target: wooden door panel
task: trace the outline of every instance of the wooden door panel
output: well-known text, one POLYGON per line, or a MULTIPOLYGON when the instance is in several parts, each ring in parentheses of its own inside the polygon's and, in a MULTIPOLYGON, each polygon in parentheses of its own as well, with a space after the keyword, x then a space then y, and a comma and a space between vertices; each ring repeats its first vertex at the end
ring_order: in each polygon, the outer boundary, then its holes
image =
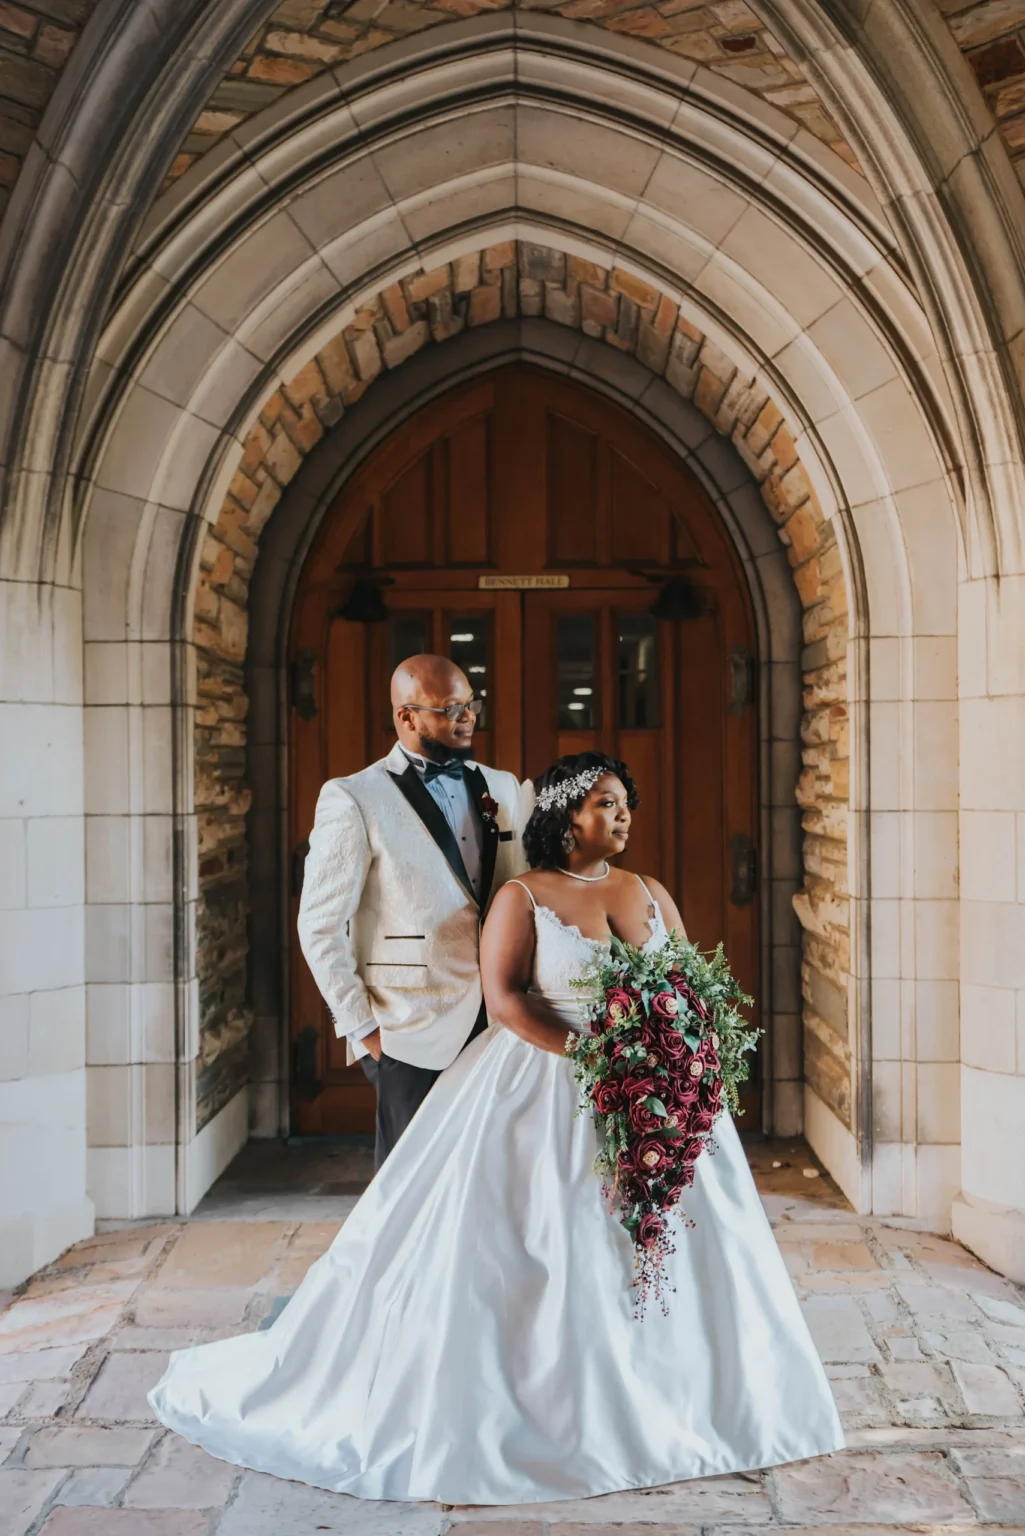
MULTIPOLYGON (((619 407, 573 382, 517 365, 460 387, 422 409, 368 458, 325 518, 299 582, 289 646, 296 670, 290 738, 290 828, 293 848, 301 854, 322 780, 356 771, 393 744, 387 681, 398 659, 424 648, 456 656, 488 701, 474 750, 480 759, 518 774, 538 772, 558 755, 596 747, 627 760, 642 795, 624 865, 663 880, 678 899, 691 936, 706 948, 723 938, 735 970, 749 990, 757 990, 758 904, 732 901, 731 840, 739 834, 757 841, 757 738, 755 710, 729 708, 729 648, 754 649, 752 616, 739 561, 708 496, 667 448, 619 407), (649 618, 663 573, 692 582, 699 616, 686 620, 649 618), (357 579, 378 578, 388 621, 359 625, 336 617, 357 579), (554 571, 570 576, 568 590, 479 590, 478 578, 489 572, 529 576, 554 571)), ((374 1100, 359 1068, 351 1068, 294 941, 298 880, 293 881, 290 1030, 296 1052, 292 1129, 309 1133, 372 1129, 374 1100)), ((749 1126, 757 1122, 757 1085, 746 1096, 749 1126)))

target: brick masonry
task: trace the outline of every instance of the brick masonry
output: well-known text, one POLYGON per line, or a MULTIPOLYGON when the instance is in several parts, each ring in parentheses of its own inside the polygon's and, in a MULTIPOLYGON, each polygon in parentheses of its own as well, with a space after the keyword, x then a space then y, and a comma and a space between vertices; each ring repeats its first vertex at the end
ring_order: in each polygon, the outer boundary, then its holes
POLYGON ((703 66, 758 95, 809 130, 853 166, 855 157, 800 66, 744 0, 529 0, 521 6, 520 0, 285 0, 250 41, 198 117, 170 172, 173 180, 222 137, 292 87, 330 68, 414 33, 481 13, 519 8, 542 10, 639 38, 703 66))
POLYGON ((0 0, 0 216, 4 209, 63 68, 85 23, 97 5, 96 0, 0 0))
MULTIPOLYGON (((249 42, 199 114, 170 169, 169 180, 176 179, 223 136, 278 99, 284 92, 336 65, 414 33, 482 12, 515 8, 523 0, 285 0, 249 42)), ((689 59, 750 90, 804 127, 857 169, 855 156, 796 59, 791 58, 768 26, 741 0, 527 0, 526 8, 544 10, 634 36, 689 59)), ((62 70, 98 0, 0 0, 0 217, 62 70)), ((1025 183, 1025 0, 936 0, 984 93, 1020 179, 1025 183)))
POLYGON ((851 1120, 851 1062, 846 1020, 846 979, 849 963, 847 867, 848 743, 846 684, 847 599, 837 546, 797 454, 792 433, 773 401, 682 315, 673 300, 623 270, 610 270, 548 248, 510 241, 411 276, 381 292, 285 386, 270 396, 249 436, 225 501, 204 542, 195 613, 199 705, 196 716, 196 806, 199 827, 200 885, 198 932, 202 1046, 199 1083, 201 1125, 241 1085, 245 1072, 246 830, 244 658, 246 653, 248 591, 262 529, 305 457, 384 372, 465 329, 520 315, 545 317, 631 354, 699 408, 716 430, 732 440, 757 482, 786 549, 803 608, 804 650, 803 770, 797 790, 805 829, 805 879, 795 905, 804 930, 803 981, 807 1080, 848 1125, 851 1120))

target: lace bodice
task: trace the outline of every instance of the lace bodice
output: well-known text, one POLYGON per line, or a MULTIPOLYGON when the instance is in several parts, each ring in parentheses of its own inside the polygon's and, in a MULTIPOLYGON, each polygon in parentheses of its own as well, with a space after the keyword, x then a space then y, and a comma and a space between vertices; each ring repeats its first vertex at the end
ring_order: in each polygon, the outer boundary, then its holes
MULTIPOLYGON (((526 884, 517 880, 510 883, 520 884, 530 897, 534 912, 536 943, 531 990, 542 995, 573 1021, 579 1019, 582 993, 570 983, 584 976, 590 969, 597 951, 607 947, 608 941, 589 938, 583 935, 577 926, 565 924, 552 909, 537 903, 526 884)), ((637 877, 654 907, 654 916, 650 919, 651 936, 643 947, 647 949, 663 944, 668 935, 659 905, 642 881, 637 877)))

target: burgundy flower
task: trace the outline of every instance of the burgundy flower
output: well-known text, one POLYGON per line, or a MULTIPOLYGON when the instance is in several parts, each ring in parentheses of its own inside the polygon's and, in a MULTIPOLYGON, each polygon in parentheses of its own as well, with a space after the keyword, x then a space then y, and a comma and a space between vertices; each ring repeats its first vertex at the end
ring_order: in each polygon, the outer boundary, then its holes
POLYGON ((485 793, 480 799, 479 804, 482 815, 486 818, 493 820, 496 818, 499 808, 497 801, 489 794, 485 793))
POLYGON ((629 1012, 635 1000, 628 989, 618 987, 608 988, 605 994, 606 1016, 612 1021, 621 1022, 629 1012))
POLYGON ((651 999, 650 1006, 650 1011, 653 1017, 660 1019, 675 1021, 679 1011, 679 1005, 675 993, 670 991, 664 991, 655 994, 651 999))
POLYGON ((637 1229, 636 1240, 639 1245, 645 1247, 652 1247, 663 1233, 665 1229, 665 1223, 663 1218, 654 1212, 647 1212, 640 1219, 637 1229))
POLYGON ((622 1088, 625 1095, 632 1100, 639 1099, 643 1101, 646 1097, 657 1094, 657 1087, 655 1079, 651 1076, 639 1077, 628 1075, 623 1079, 622 1088))
POLYGON ((656 1136, 647 1136, 638 1143, 635 1156, 637 1165, 645 1170, 650 1178, 662 1171, 671 1158, 670 1148, 656 1136))
POLYGON ((715 1116, 712 1110, 702 1106, 696 1109, 690 1118, 690 1128, 694 1133, 699 1135, 706 1134, 711 1130, 714 1123, 715 1116))
POLYGON ((676 1028, 665 1028, 659 1036, 659 1046, 667 1062, 680 1062, 689 1054, 689 1048, 681 1033, 676 1028))
POLYGON ((595 1086, 590 1095, 595 1108, 602 1115, 612 1114, 620 1110, 623 1106, 620 1084, 615 1081, 606 1079, 595 1086))
POLYGON ((629 1108, 629 1116, 631 1128, 638 1132, 643 1133, 652 1131, 658 1128, 660 1121, 659 1116, 649 1108, 643 1099, 632 1099, 629 1108))

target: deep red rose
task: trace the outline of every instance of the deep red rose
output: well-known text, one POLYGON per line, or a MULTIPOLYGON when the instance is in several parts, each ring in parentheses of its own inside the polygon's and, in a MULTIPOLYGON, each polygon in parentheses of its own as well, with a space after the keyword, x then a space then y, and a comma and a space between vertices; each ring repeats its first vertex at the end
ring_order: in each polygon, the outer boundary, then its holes
POLYGON ((650 1000, 650 1011, 652 1016, 659 1019, 675 1021, 679 1012, 679 1005, 675 993, 670 991, 663 991, 655 994, 650 1000))
POLYGON ((698 1102, 701 1094, 700 1081, 686 1074, 677 1078, 673 1082, 673 1087, 671 1096, 674 1107, 687 1107, 698 1102))
POLYGON ((595 1086, 591 1094, 591 1098, 596 1110, 603 1115, 615 1113, 623 1107, 621 1088, 618 1082, 606 1079, 595 1086))
POLYGON ((695 1162, 700 1155, 703 1149, 703 1143, 700 1139, 692 1138, 680 1149, 679 1156, 679 1161, 688 1164, 695 1162))
POLYGON ((623 1079, 622 1086, 623 1092, 631 1099, 643 1099, 651 1095, 657 1095, 657 1086, 654 1078, 650 1076, 638 1077, 628 1075, 623 1079))
POLYGON ((627 989, 619 987, 608 988, 605 994, 606 1016, 611 1022, 620 1023, 630 1011, 635 999, 627 989))
POLYGON ((676 1028, 666 1028, 660 1033, 659 1044, 667 1062, 680 1062, 689 1054, 689 1048, 682 1034, 676 1028))
POLYGON ((690 986, 681 978, 675 985, 675 989, 687 1010, 692 1012, 703 1021, 708 1021, 709 1013, 705 1004, 700 1001, 690 986))
POLYGON ((670 1148, 656 1136, 647 1136, 639 1142, 636 1150, 635 1159, 638 1168, 643 1169, 649 1178, 659 1175, 672 1158, 670 1148))
POLYGON ((485 793, 481 798, 479 803, 481 811, 485 815, 493 818, 497 816, 499 808, 497 801, 489 794, 485 793))
POLYGON ((652 1212, 647 1212, 640 1219, 638 1224, 636 1241, 643 1247, 650 1247, 654 1245, 662 1234, 665 1228, 665 1223, 662 1217, 652 1212))
POLYGON ((655 1130, 659 1125, 659 1117, 649 1108, 644 1100, 638 1098, 631 1101, 629 1109, 629 1116, 631 1128, 637 1132, 644 1133, 655 1130))
POLYGON ((690 1128, 694 1133, 699 1135, 706 1134, 711 1130, 714 1122, 715 1116, 712 1110, 702 1106, 695 1110, 690 1119, 690 1128))

